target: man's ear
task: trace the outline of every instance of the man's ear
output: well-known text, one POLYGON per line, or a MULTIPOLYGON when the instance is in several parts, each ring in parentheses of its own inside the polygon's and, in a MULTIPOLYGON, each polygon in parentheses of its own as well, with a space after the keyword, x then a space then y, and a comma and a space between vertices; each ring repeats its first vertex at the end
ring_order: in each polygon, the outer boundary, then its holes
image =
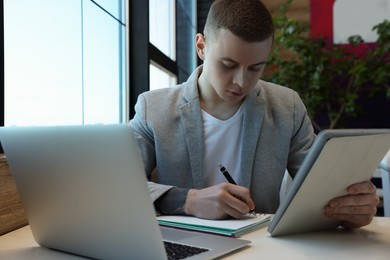
POLYGON ((205 48, 206 44, 204 35, 200 33, 197 34, 195 39, 196 43, 196 49, 198 56, 201 60, 204 60, 205 58, 205 48))

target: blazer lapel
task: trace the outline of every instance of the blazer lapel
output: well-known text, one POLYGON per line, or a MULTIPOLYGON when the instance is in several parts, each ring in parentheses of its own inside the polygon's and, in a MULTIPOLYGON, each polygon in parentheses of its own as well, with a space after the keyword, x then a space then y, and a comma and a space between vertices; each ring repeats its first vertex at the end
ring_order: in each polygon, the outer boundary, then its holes
POLYGON ((197 87, 197 81, 199 73, 202 67, 200 67, 193 72, 186 83, 185 89, 183 94, 183 98, 188 102, 179 107, 181 118, 184 128, 192 172, 193 184, 196 189, 204 188, 203 177, 203 160, 204 148, 203 123, 201 113, 199 97, 199 93, 197 87))
POLYGON ((200 115, 199 117, 198 106, 187 104, 180 107, 180 111, 181 117, 185 132, 188 150, 192 172, 193 183, 195 189, 203 188, 203 173, 202 175, 203 167, 203 156, 204 151, 202 119, 200 115))
POLYGON ((246 97, 243 124, 243 140, 242 144, 241 165, 241 172, 240 176, 239 185, 249 188, 251 183, 252 174, 256 150, 261 127, 263 122, 265 110, 265 101, 260 95, 260 89, 256 87, 256 91, 254 91, 246 97))

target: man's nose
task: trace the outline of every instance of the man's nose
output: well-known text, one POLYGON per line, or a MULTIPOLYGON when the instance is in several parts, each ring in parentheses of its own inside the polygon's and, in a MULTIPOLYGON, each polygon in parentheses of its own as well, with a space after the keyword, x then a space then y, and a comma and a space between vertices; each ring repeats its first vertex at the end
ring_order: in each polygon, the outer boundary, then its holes
POLYGON ((237 70, 234 76, 233 83, 237 85, 241 88, 245 85, 246 79, 246 70, 244 69, 241 69, 237 70))

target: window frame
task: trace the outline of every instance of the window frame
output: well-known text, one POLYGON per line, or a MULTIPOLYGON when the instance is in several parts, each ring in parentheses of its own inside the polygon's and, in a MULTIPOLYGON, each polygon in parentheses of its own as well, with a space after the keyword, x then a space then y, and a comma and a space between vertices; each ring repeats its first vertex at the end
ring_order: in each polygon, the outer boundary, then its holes
MULTIPOLYGON (((129 8, 129 39, 129 101, 129 119, 135 116, 134 106, 140 94, 150 89, 150 74, 149 64, 152 62, 170 73, 176 77, 179 84, 186 80, 197 65, 196 52, 195 53, 194 40, 195 34, 188 36, 188 30, 194 29, 196 32, 197 24, 197 3, 192 1, 184 0, 176 0, 175 7, 175 36, 176 60, 172 60, 149 41, 149 1, 141 0, 130 1, 129 8), (193 28, 178 26, 184 24, 178 19, 185 19, 178 16, 178 5, 182 5, 186 1, 191 2, 194 19, 192 26, 193 28), (193 62, 187 63, 186 59, 192 55, 193 62), (188 43, 194 44, 189 48, 188 43), (184 53, 179 50, 185 50, 184 53)), ((185 14, 183 17, 188 18, 185 14)))

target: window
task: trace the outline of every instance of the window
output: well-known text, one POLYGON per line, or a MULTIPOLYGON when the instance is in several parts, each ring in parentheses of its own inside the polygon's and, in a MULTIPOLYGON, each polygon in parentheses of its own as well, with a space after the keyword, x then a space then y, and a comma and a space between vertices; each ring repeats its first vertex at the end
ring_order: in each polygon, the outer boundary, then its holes
MULTIPOLYGON (((175 29, 176 25, 175 6, 175 0, 168 0, 164 1, 158 0, 149 0, 149 42, 168 58, 175 62, 176 58, 175 42, 176 38, 175 29)), ((160 64, 158 58, 152 56, 150 63, 150 85, 149 89, 151 90, 160 88, 169 87, 175 85, 177 81, 177 77, 173 71, 170 72, 160 64)))
POLYGON ((125 121, 126 117, 125 100, 126 94, 125 59, 125 12, 124 0, 111 1, 71 0, 4 0, 4 125, 54 125, 77 124, 116 123, 125 121))
POLYGON ((149 38, 151 43, 167 56, 173 60, 176 60, 176 46, 175 42, 176 38, 176 34, 175 29, 176 25, 175 4, 175 0, 149 0, 149 38))
POLYGON ((194 37, 197 30, 197 1, 179 0, 153 0, 147 1, 101 0, 0 0, 0 9, 4 22, 2 34, 4 42, 0 40, 4 51, 3 62, 5 75, 1 73, 0 98, 4 101, 0 107, 0 125, 51 125, 107 123, 125 122, 134 116, 134 106, 139 94, 152 88, 171 86, 185 81, 196 66, 197 61, 194 45, 194 37), (150 29, 149 23, 155 24, 150 29))
POLYGON ((177 77, 154 63, 155 62, 151 62, 150 67, 150 90, 169 87, 173 86, 177 84, 177 77))

